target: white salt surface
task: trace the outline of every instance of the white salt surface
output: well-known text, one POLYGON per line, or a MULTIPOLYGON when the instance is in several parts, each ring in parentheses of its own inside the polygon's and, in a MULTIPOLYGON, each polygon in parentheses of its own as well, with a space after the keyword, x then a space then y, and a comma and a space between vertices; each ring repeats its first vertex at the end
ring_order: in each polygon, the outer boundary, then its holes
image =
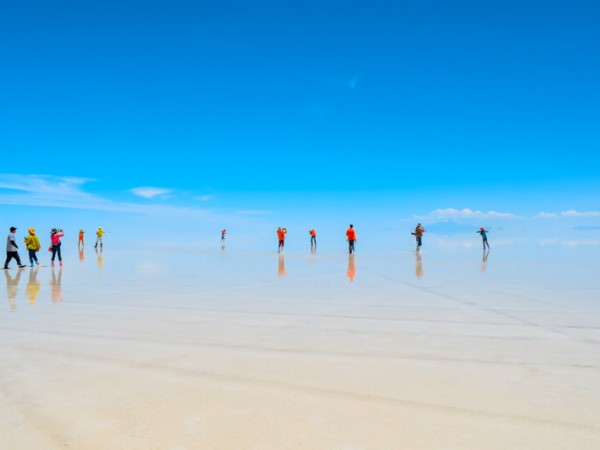
POLYGON ((533 247, 506 246, 492 249, 486 261, 479 250, 444 247, 426 248, 420 257, 412 253, 357 254, 353 261, 344 254, 260 254, 225 251, 180 251, 176 249, 106 249, 102 256, 87 248, 83 259, 67 254, 64 269, 11 270, 0 276, 6 287, 0 309, 0 448, 7 449, 436 449, 600 449, 600 269, 595 248, 533 247))

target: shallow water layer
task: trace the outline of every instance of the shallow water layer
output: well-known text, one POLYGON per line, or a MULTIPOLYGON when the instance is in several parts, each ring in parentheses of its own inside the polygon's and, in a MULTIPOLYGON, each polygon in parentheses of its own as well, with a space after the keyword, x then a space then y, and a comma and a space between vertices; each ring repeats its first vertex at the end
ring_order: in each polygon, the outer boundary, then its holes
POLYGON ((66 254, 64 268, 12 269, 3 274, 4 301, 0 306, 0 448, 164 449, 322 449, 530 449, 600 449, 600 266, 593 247, 525 247, 507 244, 485 254, 475 249, 439 244, 420 253, 408 252, 357 253, 354 257, 341 253, 244 253, 229 248, 224 251, 185 251, 133 248, 66 254))

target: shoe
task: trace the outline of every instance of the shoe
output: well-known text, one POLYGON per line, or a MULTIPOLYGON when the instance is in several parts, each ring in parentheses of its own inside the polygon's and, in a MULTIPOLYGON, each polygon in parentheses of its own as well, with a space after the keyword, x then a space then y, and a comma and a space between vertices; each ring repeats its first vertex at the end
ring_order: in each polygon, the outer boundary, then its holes
POLYGON ((20 264, 18 267, 20 268, 24 268, 27 266, 25 265, 20 264))
POLYGON ((10 269, 6 266, 2 269, 6 270, 10 269))

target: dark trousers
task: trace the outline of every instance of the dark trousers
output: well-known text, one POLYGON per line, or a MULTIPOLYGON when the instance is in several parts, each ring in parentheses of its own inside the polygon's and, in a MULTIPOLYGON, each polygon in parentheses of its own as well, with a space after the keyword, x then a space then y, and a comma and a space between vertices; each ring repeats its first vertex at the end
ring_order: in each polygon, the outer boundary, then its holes
POLYGON ((32 266, 34 261, 37 263, 38 263, 37 254, 36 250, 28 249, 28 251, 30 263, 32 266))
POLYGON ((311 236, 311 246, 316 246, 316 238, 315 236, 311 236))
POLYGON ((350 254, 354 253, 354 248, 355 240, 350 240, 348 241, 349 245, 349 252, 350 254))
POLYGON ((7 268, 10 261, 14 258, 19 266, 22 266, 21 261, 17 251, 12 251, 14 252, 7 252, 7 256, 6 261, 4 265, 5 268, 7 268))
POLYGON ((61 252, 61 246, 60 244, 58 245, 52 245, 52 261, 54 261, 56 256, 58 255, 59 262, 60 261, 62 261, 61 252))

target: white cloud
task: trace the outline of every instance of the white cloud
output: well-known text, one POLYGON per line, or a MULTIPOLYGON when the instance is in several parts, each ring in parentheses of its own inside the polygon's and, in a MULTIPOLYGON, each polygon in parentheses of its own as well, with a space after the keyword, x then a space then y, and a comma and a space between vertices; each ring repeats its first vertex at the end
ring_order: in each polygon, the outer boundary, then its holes
POLYGON ((478 210, 473 210, 466 208, 460 210, 452 208, 448 208, 444 209, 438 209, 430 213, 430 217, 439 219, 460 218, 470 219, 468 218, 487 219, 496 218, 513 219, 518 217, 510 213, 505 213, 494 211, 483 212, 478 210))
POLYGON ((169 205, 153 205, 115 201, 84 191, 85 184, 92 180, 70 177, 62 177, 43 175, 32 175, 0 174, 0 204, 6 205, 33 206, 63 208, 92 210, 154 215, 195 216, 200 216, 204 217, 209 214, 207 211, 195 208, 169 205))
POLYGON ((555 213, 541 212, 535 217, 546 219, 554 219, 559 217, 559 215, 555 213))
POLYGON ((161 197, 169 194, 173 192, 171 189, 152 187, 138 187, 131 189, 132 193, 137 196, 148 199, 152 199, 156 197, 161 197))
POLYGON ((584 217, 582 218, 591 217, 600 217, 600 211, 593 211, 581 212, 574 210, 569 210, 565 211, 562 211, 561 214, 562 217, 584 217))

